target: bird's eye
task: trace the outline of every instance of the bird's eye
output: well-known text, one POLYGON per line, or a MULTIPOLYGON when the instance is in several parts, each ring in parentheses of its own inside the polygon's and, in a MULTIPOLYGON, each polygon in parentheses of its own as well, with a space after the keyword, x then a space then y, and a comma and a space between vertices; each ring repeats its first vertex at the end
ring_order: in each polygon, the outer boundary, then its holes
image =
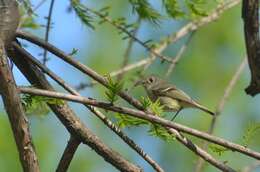
POLYGON ((153 79, 152 77, 148 79, 148 82, 151 83, 154 81, 154 77, 153 79))

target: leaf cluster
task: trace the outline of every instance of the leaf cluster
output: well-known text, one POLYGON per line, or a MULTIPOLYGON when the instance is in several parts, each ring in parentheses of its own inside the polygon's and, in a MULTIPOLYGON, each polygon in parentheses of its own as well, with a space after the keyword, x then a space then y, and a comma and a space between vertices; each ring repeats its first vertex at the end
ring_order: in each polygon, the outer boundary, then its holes
MULTIPOLYGON (((129 127, 148 126, 148 133, 149 135, 158 137, 162 139, 162 140, 169 141, 173 140, 174 136, 172 134, 168 133, 167 129, 158 124, 154 124, 146 120, 141 119, 127 115, 123 114, 116 113, 115 116, 118 126, 122 128, 129 127)), ((152 111, 153 113, 160 116, 161 117, 163 117, 162 113, 163 111, 163 106, 160 105, 159 101, 153 102, 147 97, 142 97, 141 100, 141 102, 145 110, 146 109, 152 111)))
POLYGON ((161 14, 155 10, 147 0, 129 0, 129 2, 132 6, 133 11, 137 13, 141 19, 144 19, 154 23, 157 23, 160 18, 161 18, 161 14))
POLYGON ((110 75, 107 75, 106 77, 108 86, 108 90, 105 92, 107 100, 112 104, 116 101, 118 100, 118 93, 122 90, 123 86, 123 83, 119 81, 115 82, 117 81, 113 81, 110 75))
POLYGON ((93 29, 94 29, 94 27, 92 23, 93 21, 93 17, 85 7, 83 4, 81 4, 79 0, 71 0, 71 5, 77 15, 82 22, 83 23, 89 27, 93 29))
POLYGON ((50 110, 47 105, 48 104, 50 104, 61 105, 65 103, 63 101, 59 99, 51 98, 40 96, 36 96, 27 94, 23 94, 21 98, 22 102, 22 105, 26 113, 26 114, 30 115, 41 116, 47 115, 50 111, 50 110))
POLYGON ((227 151, 228 151, 230 150, 226 148, 219 145, 211 144, 210 146, 209 144, 209 149, 213 152, 219 155, 220 156, 227 151))
POLYGON ((260 123, 250 123, 247 128, 243 136, 243 140, 242 141, 244 146, 247 147, 248 147, 248 146, 254 137, 257 133, 258 132, 260 131, 259 128, 260 130, 260 123))

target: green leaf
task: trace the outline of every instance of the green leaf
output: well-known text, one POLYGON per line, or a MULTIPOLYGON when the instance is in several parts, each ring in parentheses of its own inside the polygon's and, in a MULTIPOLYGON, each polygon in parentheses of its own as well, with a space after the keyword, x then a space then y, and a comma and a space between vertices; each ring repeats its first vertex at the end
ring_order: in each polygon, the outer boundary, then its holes
POLYGON ((249 147, 248 146, 253 138, 254 138, 255 134, 260 131, 259 128, 260 130, 260 123, 250 123, 245 132, 243 136, 243 144, 245 147, 249 147))
POLYGON ((47 107, 47 102, 48 104, 52 104, 59 105, 64 104, 64 102, 62 100, 53 98, 49 98, 41 96, 35 96, 27 94, 23 94, 21 98, 22 100, 22 104, 25 111, 27 115, 43 116, 48 114, 49 112, 50 111, 48 105, 47 107))
POLYGON ((171 141, 175 140, 175 136, 172 134, 168 132, 166 128, 161 126, 157 124, 152 124, 151 123, 150 128, 148 132, 150 135, 158 137, 163 140, 168 142, 171 141))
POLYGON ((89 13, 88 11, 83 4, 81 4, 79 0, 71 0, 71 4, 73 8, 77 15, 84 24, 92 29, 94 29, 94 26, 92 24, 93 18, 89 13))
POLYGON ((68 54, 71 56, 76 55, 78 53, 78 49, 73 48, 71 53, 68 54))
POLYGON ((183 18, 185 16, 185 12, 181 9, 177 0, 163 0, 163 3, 165 7, 167 14, 173 18, 183 18))
POLYGON ((220 156, 225 152, 230 150, 226 148, 218 145, 213 144, 215 145, 210 145, 209 147, 211 151, 219 155, 220 156))
POLYGON ((158 23, 160 18, 161 18, 161 16, 150 4, 147 0, 129 0, 129 1, 133 8, 133 11, 137 12, 137 13, 141 19, 144 19, 156 24, 158 23))
POLYGON ((39 26, 35 21, 33 17, 25 17, 27 18, 23 18, 23 21, 21 27, 23 28, 38 29, 40 28, 40 24, 39 26))
POLYGON ((117 121, 118 126, 122 128, 129 127, 144 125, 148 124, 149 122, 145 120, 134 117, 131 116, 118 113, 117 114, 116 112, 115 117, 117 121))
POLYGON ((114 82, 109 74, 108 76, 107 74, 106 79, 107 77, 108 90, 105 92, 107 100, 112 104, 116 101, 118 100, 118 95, 117 95, 121 90, 122 92, 123 87, 123 83, 119 81, 118 82, 114 82))
POLYGON ((197 1, 193 0, 193 1, 188 0, 186 1, 187 5, 187 6, 191 14, 191 17, 201 17, 206 16, 209 14, 205 11, 207 10, 205 10, 200 7, 200 3, 202 3, 205 1, 197 1))

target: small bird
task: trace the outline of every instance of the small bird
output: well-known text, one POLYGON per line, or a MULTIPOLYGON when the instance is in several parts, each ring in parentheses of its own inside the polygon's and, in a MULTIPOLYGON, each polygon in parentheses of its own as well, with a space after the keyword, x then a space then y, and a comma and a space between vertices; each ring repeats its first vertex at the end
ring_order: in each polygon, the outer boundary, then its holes
POLYGON ((214 115, 214 113, 194 100, 183 91, 179 89, 174 85, 169 83, 168 82, 157 77, 153 75, 151 75, 139 81, 134 86, 143 85, 149 97, 154 103, 157 99, 163 107, 165 111, 171 111, 176 112, 176 113, 171 120, 173 121, 181 110, 184 108, 196 108, 208 113, 208 114, 213 115, 214 115))

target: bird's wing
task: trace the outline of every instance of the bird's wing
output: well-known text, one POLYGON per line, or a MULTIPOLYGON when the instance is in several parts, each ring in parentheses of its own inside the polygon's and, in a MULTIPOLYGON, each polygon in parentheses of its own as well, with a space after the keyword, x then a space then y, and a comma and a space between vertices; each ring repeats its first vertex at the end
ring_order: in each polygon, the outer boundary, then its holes
POLYGON ((170 97, 170 98, 185 102, 190 104, 194 104, 194 100, 192 100, 190 96, 189 96, 183 91, 174 86, 170 85, 164 85, 164 86, 159 88, 159 87, 152 90, 155 95, 157 96, 161 96, 170 97))

